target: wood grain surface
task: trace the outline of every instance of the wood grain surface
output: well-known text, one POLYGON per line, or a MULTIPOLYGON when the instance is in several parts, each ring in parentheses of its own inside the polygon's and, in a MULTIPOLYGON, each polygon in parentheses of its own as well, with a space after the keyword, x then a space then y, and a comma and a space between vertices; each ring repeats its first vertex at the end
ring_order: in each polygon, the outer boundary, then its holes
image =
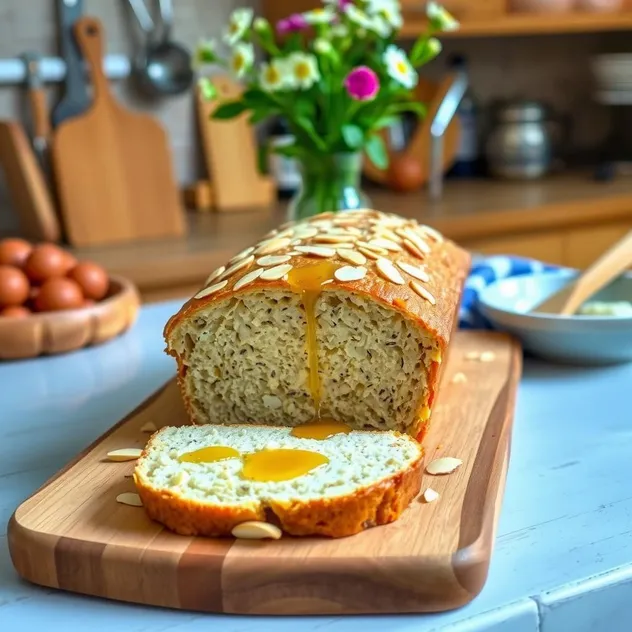
POLYGON ((188 423, 174 382, 170 382, 71 462, 16 510, 7 529, 13 564, 22 578, 45 586, 124 601, 189 610, 249 614, 326 614, 428 612, 452 609, 471 601, 480 591, 486 579, 505 482, 516 390, 521 371, 521 351, 516 342, 502 334, 458 332, 451 350, 427 441, 426 463, 442 455, 461 458, 464 464, 449 476, 424 476, 422 491, 431 486, 441 497, 431 504, 416 498, 397 522, 342 539, 284 537, 277 541, 250 541, 180 537, 149 520, 142 509, 116 503, 117 494, 135 489, 131 478, 134 462, 115 463, 104 460, 108 450, 126 447, 143 447, 149 438, 140 428, 150 420, 158 427, 188 423), (493 351, 493 360, 486 362, 466 358, 471 352, 493 351), (453 380, 457 373, 465 374, 465 381, 453 380))
POLYGON ((124 109, 113 97, 102 69, 103 45, 105 34, 99 19, 84 16, 75 23, 75 35, 89 66, 95 94, 91 107, 83 114, 63 122, 53 136, 51 152, 58 195, 68 238, 72 245, 83 246, 182 235, 185 230, 184 214, 174 173, 167 135, 157 120, 150 116, 124 109))

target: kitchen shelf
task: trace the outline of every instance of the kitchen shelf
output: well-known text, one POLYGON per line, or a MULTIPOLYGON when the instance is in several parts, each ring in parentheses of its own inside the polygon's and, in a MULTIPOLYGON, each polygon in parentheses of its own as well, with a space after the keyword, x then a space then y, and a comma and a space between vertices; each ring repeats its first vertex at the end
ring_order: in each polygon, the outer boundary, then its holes
MULTIPOLYGON (((632 177, 620 176, 610 182, 597 182, 587 172, 566 174, 529 182, 516 182, 497 180, 447 181, 443 199, 437 202, 429 202, 426 189, 408 194, 397 194, 382 188, 367 188, 373 207, 407 216, 429 224, 466 247, 481 248, 505 241, 500 247, 513 250, 516 243, 523 252, 530 238, 568 231, 581 231, 594 238, 595 232, 613 227, 618 231, 632 225, 632 177)), ((105 247, 74 249, 76 257, 97 261, 113 273, 130 278, 138 285, 145 300, 153 301, 192 294, 214 268, 285 220, 285 203, 265 210, 223 213, 189 213, 189 232, 184 238, 139 242, 105 247)))
MULTIPOLYGON (((623 12, 611 13, 528 14, 509 14, 502 16, 490 16, 482 17, 476 20, 463 20, 458 31, 442 33, 441 38, 482 37, 498 37, 518 35, 534 35, 619 31, 632 30, 632 10, 623 12)), ((408 13, 401 32, 402 37, 416 37, 424 27, 425 21, 421 16, 417 18, 414 13, 408 13)))

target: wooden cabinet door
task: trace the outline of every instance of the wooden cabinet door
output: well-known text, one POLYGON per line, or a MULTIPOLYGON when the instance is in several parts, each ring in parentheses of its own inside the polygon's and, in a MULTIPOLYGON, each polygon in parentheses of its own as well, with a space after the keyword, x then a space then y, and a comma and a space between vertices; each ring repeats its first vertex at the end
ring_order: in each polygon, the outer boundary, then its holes
POLYGON ((585 269, 610 247, 632 229, 632 222, 630 223, 620 223, 569 230, 566 234, 564 240, 564 245, 566 265, 580 269, 585 269))
POLYGON ((555 265, 564 265, 564 232, 553 232, 523 236, 511 236, 465 242, 463 245, 473 252, 485 255, 511 255, 531 258, 555 265))

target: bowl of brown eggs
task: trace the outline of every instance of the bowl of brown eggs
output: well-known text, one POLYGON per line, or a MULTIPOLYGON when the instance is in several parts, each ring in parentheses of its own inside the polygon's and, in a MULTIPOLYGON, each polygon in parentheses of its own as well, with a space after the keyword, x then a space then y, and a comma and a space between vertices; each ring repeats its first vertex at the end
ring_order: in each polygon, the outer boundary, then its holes
POLYGON ((129 280, 108 274, 103 267, 90 261, 78 260, 67 250, 54 243, 33 244, 18 238, 0 239, 0 360, 27 358, 62 353, 101 343, 117 336, 129 328, 135 321, 140 304, 140 297, 136 288, 129 280))

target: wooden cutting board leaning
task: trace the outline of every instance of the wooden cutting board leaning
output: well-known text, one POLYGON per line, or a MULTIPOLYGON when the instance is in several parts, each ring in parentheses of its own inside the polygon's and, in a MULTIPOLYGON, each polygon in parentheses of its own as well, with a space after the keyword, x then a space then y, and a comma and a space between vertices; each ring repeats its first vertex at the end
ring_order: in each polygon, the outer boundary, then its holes
POLYGON ((8 538, 13 564, 22 577, 36 584, 118 600, 189 610, 246 614, 332 614, 429 612, 453 609, 469 602, 481 591, 487 576, 507 470, 516 390, 521 371, 521 350, 516 342, 500 333, 457 332, 448 358, 425 446, 425 466, 440 456, 461 458, 463 464, 449 475, 423 475, 422 492, 430 487, 440 494, 432 503, 417 497, 398 521, 341 539, 283 537, 276 541, 196 538, 175 535, 149 519, 142 508, 116 503, 117 495, 135 490, 131 477, 134 462, 117 463, 106 460, 108 451, 125 448, 143 448, 150 435, 142 429, 149 421, 155 428, 188 423, 177 386, 173 380, 101 437, 18 508, 9 523, 8 538))
POLYGON ((152 116, 127 110, 114 99, 102 69, 104 31, 100 21, 92 17, 82 17, 75 23, 74 34, 89 68, 94 90, 94 100, 86 112, 62 122, 53 135, 51 154, 61 211, 70 243, 76 246, 86 246, 140 239, 181 236, 185 230, 184 215, 174 174, 166 132, 152 116))

